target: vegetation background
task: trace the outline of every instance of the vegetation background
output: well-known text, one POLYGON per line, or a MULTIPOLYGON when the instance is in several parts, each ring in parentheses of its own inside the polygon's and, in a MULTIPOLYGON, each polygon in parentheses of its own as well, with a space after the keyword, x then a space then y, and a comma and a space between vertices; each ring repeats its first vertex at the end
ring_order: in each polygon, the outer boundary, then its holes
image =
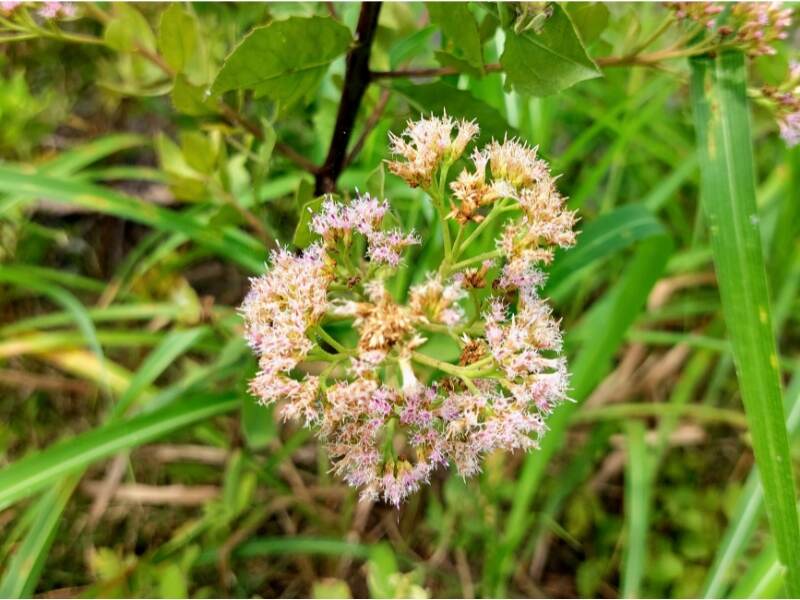
MULTIPOLYGON (((425 3, 39 4, 0 7, 0 597, 93 597, 349 597, 638 596, 769 597, 798 594, 800 545, 792 473, 797 468, 800 382, 798 331, 800 156, 778 137, 773 114, 759 89, 785 81, 798 40, 794 29, 773 55, 745 61, 738 52, 712 54, 663 4, 425 3), (567 333, 574 402, 557 410, 540 452, 491 456, 473 481, 441 474, 400 509, 365 502, 334 476, 307 430, 278 420, 246 392, 257 363, 244 342, 236 308, 274 244, 308 244, 308 208, 322 192, 351 193, 356 187, 390 198, 400 220, 430 241, 439 233, 426 198, 384 171, 388 131, 400 132, 409 117, 442 112, 480 121, 483 139, 516 135, 540 148, 581 217, 579 244, 556 258, 546 289, 567 333)), ((419 281, 439 259, 426 243, 408 254, 398 287, 419 281)))

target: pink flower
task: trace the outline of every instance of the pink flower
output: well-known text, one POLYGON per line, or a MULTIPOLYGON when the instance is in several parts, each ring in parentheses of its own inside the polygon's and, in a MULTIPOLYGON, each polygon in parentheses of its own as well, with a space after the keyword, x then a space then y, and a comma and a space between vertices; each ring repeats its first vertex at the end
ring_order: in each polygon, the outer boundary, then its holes
POLYGON ((38 13, 41 17, 46 19, 67 18, 71 18, 75 16, 77 11, 75 5, 71 2, 52 1, 48 2, 44 2, 39 9, 38 13))

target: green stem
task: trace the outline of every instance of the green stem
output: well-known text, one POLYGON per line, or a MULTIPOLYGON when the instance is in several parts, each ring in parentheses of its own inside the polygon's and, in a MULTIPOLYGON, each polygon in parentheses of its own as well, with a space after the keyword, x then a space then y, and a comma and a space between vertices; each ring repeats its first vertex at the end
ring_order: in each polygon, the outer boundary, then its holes
POLYGON ((722 423, 741 429, 747 429, 747 420, 745 415, 738 411, 706 405, 692 404, 679 405, 664 403, 627 403, 623 404, 615 404, 594 408, 586 408, 576 413, 575 422, 590 423, 607 420, 622 420, 631 418, 660 417, 677 417, 684 416, 699 422, 722 423))
POLYGON ((449 274, 457 271, 474 264, 500 257, 503 253, 499 250, 495 250, 483 253, 476 256, 456 263, 449 267, 444 273, 449 274))
POLYGON ((457 260, 460 256, 462 249, 468 248, 488 226, 490 224, 501 214, 515 210, 517 207, 513 204, 504 203, 504 200, 496 204, 486 217, 473 231, 460 246, 454 256, 454 260, 457 260))
POLYGON ((332 347, 342 354, 351 355, 354 351, 345 347, 329 334, 320 326, 317 326, 316 331, 318 336, 332 347))

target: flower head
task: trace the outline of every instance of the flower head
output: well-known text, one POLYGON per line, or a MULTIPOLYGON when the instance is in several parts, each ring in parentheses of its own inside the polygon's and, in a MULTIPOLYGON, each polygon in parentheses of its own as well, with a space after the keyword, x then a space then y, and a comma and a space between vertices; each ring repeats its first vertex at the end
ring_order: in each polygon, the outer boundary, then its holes
POLYGON ((463 120, 457 122, 445 113, 442 117, 430 117, 408 122, 407 127, 400 136, 390 134, 391 151, 394 155, 401 156, 404 161, 389 161, 389 170, 405 180, 412 187, 427 187, 431 185, 433 173, 444 163, 452 163, 460 157, 467 145, 478 134, 479 128, 474 122, 463 120), (454 140, 452 136, 454 128, 458 129, 454 140))
POLYGON ((461 227, 455 242, 442 249, 442 263, 422 280, 403 288, 397 271, 407 247, 422 242, 417 234, 383 227, 390 203, 360 194, 348 203, 328 198, 311 218, 311 228, 321 239, 298 255, 283 249, 273 252, 268 273, 252 281, 252 288, 242 306, 246 337, 259 358, 260 369, 250 388, 264 403, 280 402, 280 414, 313 428, 330 456, 335 472, 367 497, 397 505, 428 482, 436 470, 451 465, 465 478, 480 471, 483 456, 496 450, 525 451, 536 448, 548 414, 568 396, 568 372, 561 351, 560 325, 539 292, 555 248, 573 245, 575 214, 566 209, 546 163, 536 156, 536 150, 517 140, 494 142, 471 154, 475 171, 464 171, 451 186, 452 196, 442 190, 445 171, 464 151, 478 131, 474 122, 456 122, 445 115, 410 123, 402 137, 391 136, 392 150, 407 160, 389 165, 412 186, 420 185, 433 195, 441 227, 461 227), (469 258, 479 228, 496 235, 494 252, 469 258), (447 362, 427 343, 438 335, 458 345, 458 353, 447 362), (438 180, 438 197, 428 187, 438 180))
POLYGON ((37 13, 44 19, 71 18, 75 16, 77 11, 75 5, 71 2, 53 1, 43 2, 37 13))

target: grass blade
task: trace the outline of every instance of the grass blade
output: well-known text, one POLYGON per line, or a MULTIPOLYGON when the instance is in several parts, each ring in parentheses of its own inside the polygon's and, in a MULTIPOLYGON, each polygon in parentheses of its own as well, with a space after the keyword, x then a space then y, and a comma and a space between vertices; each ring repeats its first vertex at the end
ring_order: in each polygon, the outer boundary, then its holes
POLYGON ((64 479, 60 484, 47 491, 36 504, 31 507, 33 518, 30 528, 24 540, 11 558, 0 581, 0 598, 11 598, 32 597, 59 524, 61 515, 79 480, 78 476, 74 475, 64 479))
POLYGON ((672 243, 662 227, 660 235, 655 235, 641 242, 621 279, 616 284, 585 318, 581 327, 567 336, 566 343, 568 349, 581 342, 581 349, 572 363, 571 396, 576 402, 563 405, 552 414, 548 421, 549 430, 542 440, 540 450, 527 454, 515 490, 511 510, 496 550, 492 554, 484 573, 484 595, 505 597, 506 580, 513 568, 513 556, 527 533, 526 524, 531 502, 540 481, 552 457, 563 445, 567 429, 582 400, 586 398, 610 367, 613 356, 624 339, 625 333, 636 317, 639 309, 644 304, 652 286, 660 275, 672 250, 672 243))
POLYGON ((112 418, 121 416, 149 385, 155 382, 159 375, 210 330, 206 327, 199 327, 187 330, 170 332, 148 355, 138 368, 128 387, 119 399, 113 409, 112 418))
POLYGON ((650 462, 645 440, 645 425, 639 421, 631 421, 627 427, 627 456, 625 478, 625 515, 626 527, 622 575, 622 598, 635 598, 640 596, 645 564, 649 506, 651 493, 650 462))
POLYGON ((745 59, 740 52, 726 52, 714 59, 703 58, 692 61, 692 100, 699 147, 702 199, 711 235, 712 248, 725 321, 728 328, 742 397, 752 435, 755 458, 762 480, 766 510, 781 562, 787 567, 787 590, 790 596, 800 597, 800 528, 796 509, 795 493, 779 376, 779 368, 772 327, 767 285, 755 199, 755 180, 746 92, 745 59))
POLYGON ((105 425, 53 445, 41 451, 30 454, 0 471, 0 510, 39 491, 65 475, 75 472, 92 463, 121 451, 156 439, 188 425, 234 409, 240 404, 239 396, 229 393, 196 397, 177 402, 163 409, 105 425))
POLYGON ((148 203, 102 186, 77 181, 69 177, 53 177, 4 164, 0 166, 0 192, 17 193, 28 198, 45 197, 51 200, 79 206, 145 224, 157 229, 185 234, 192 239, 255 273, 262 272, 266 252, 262 244, 239 230, 229 227, 210 228, 206 224, 178 212, 148 203))
MULTIPOLYGON (((702 594, 704 598, 714 598, 722 596, 735 561, 745 551, 763 513, 763 489, 760 483, 757 467, 753 467, 745 485, 741 492, 735 509, 730 519, 730 524, 723 537, 705 582, 702 594)), ((787 426, 791 435, 795 440, 800 424, 800 373, 795 373, 789 390, 786 395, 789 401, 787 426)))

